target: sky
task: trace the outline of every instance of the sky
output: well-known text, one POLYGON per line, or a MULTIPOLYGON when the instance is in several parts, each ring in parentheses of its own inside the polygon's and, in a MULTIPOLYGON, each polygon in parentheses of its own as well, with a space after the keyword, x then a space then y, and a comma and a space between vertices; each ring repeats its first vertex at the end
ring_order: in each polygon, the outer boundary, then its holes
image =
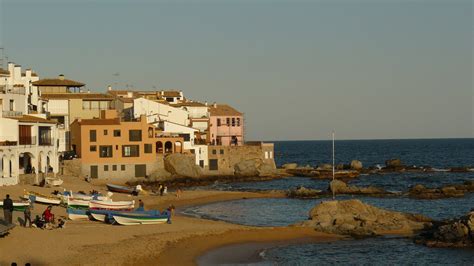
POLYGON ((36 71, 43 78, 64 74, 67 78, 84 82, 91 91, 105 91, 108 84, 117 89, 132 88, 139 90, 172 89, 183 90, 187 98, 209 102, 228 103, 245 114, 245 133, 248 140, 310 140, 329 139, 334 128, 338 139, 446 138, 474 137, 473 38, 473 0, 398 0, 270 1, 264 0, 178 1, 156 1, 0 0, 0 44, 9 60, 36 71))

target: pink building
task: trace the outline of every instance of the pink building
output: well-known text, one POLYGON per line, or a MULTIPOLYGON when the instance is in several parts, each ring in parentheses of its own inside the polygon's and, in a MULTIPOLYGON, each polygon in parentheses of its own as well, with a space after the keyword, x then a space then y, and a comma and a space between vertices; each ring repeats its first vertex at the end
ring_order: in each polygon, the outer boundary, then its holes
POLYGON ((212 145, 218 145, 229 146, 234 145, 238 146, 243 145, 244 141, 244 137, 243 114, 228 105, 222 104, 215 104, 210 106, 209 111, 210 112, 209 141, 212 145))

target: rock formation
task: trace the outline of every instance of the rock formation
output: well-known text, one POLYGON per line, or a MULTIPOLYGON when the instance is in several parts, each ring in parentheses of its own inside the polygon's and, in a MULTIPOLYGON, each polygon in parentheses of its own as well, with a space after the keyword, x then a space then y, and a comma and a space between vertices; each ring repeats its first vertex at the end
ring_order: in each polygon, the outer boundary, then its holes
POLYGON ((354 170, 361 170, 363 169, 363 165, 361 161, 356 160, 352 160, 350 164, 350 168, 354 170))
POLYGON ((291 169, 295 169, 299 166, 298 165, 297 163, 289 163, 282 165, 283 170, 284 169, 288 169, 286 170, 291 169))
POLYGON ((474 192, 474 181, 467 181, 462 184, 455 185, 455 184, 442 187, 438 188, 427 188, 420 184, 416 185, 410 189, 408 193, 409 197, 421 199, 434 199, 456 197, 463 197, 467 193, 474 192))
POLYGON ((302 223, 299 225, 312 227, 319 231, 345 235, 350 235, 358 237, 369 236, 373 236, 378 234, 398 232, 399 233, 412 233, 417 230, 424 228, 425 224, 429 223, 430 219, 419 215, 407 214, 381 209, 364 203, 359 200, 345 200, 341 201, 325 201, 320 203, 311 210, 309 220, 302 223))
POLYGON ((201 175, 201 168, 195 164, 195 160, 193 155, 188 155, 176 153, 174 154, 169 154, 164 158, 164 162, 165 170, 170 173, 174 177, 184 177, 199 178, 201 175))
POLYGON ((416 243, 424 244, 431 247, 474 247, 474 211, 471 211, 470 213, 460 218, 446 221, 434 223, 432 227, 426 230, 419 235, 415 240, 416 243))
POLYGON ((363 187, 351 186, 348 185, 344 182, 336 179, 336 180, 331 181, 330 186, 330 191, 335 193, 338 194, 389 194, 389 192, 388 192, 383 189, 371 186, 367 187, 363 187))
POLYGON ((275 174, 276 173, 276 169, 273 165, 267 164, 261 159, 252 159, 248 160, 245 160, 238 163, 234 165, 234 174, 239 177, 258 176, 270 176, 275 174))
POLYGON ((305 188, 305 187, 302 186, 295 189, 292 189, 290 190, 286 193, 287 197, 292 198, 316 198, 321 196, 322 195, 322 191, 321 190, 305 188))

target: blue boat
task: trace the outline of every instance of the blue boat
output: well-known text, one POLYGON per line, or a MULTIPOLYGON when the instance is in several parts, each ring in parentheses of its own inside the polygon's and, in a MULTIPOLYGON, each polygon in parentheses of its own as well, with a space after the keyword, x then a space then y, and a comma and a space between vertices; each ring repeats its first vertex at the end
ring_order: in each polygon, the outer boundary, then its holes
POLYGON ((88 211, 91 216, 96 220, 104 222, 113 223, 115 222, 114 217, 116 215, 130 215, 149 216, 160 216, 161 214, 158 210, 140 211, 142 210, 128 211, 124 211, 104 210, 100 210, 92 209, 88 211))

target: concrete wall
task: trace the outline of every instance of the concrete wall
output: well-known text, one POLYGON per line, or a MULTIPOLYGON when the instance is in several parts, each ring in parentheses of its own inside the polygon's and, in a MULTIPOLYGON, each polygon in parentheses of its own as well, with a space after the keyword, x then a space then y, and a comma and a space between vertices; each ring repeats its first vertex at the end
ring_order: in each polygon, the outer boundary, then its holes
POLYGON ((171 105, 161 103, 143 98, 139 98, 134 100, 133 114, 135 118, 139 118, 142 115, 146 115, 147 119, 149 123, 165 120, 182 125, 187 126, 189 125, 188 112, 184 110, 170 106, 171 105))
MULTIPOLYGON (((92 176, 90 170, 91 166, 98 166, 98 179, 130 179, 135 178, 135 165, 146 165, 146 175, 150 175, 154 172, 159 168, 164 169, 163 160, 162 158, 156 158, 154 162, 148 163, 142 163, 137 160, 135 163, 108 164, 108 163, 97 164, 91 163, 85 164, 81 164, 81 172, 83 177, 87 175, 92 176), (105 171, 104 166, 108 166, 108 171, 105 171), (126 170, 122 170, 122 166, 124 166, 126 170), (116 170, 114 172, 114 165, 116 166, 116 170)), ((141 177, 146 177, 144 176, 138 176, 141 177)))

